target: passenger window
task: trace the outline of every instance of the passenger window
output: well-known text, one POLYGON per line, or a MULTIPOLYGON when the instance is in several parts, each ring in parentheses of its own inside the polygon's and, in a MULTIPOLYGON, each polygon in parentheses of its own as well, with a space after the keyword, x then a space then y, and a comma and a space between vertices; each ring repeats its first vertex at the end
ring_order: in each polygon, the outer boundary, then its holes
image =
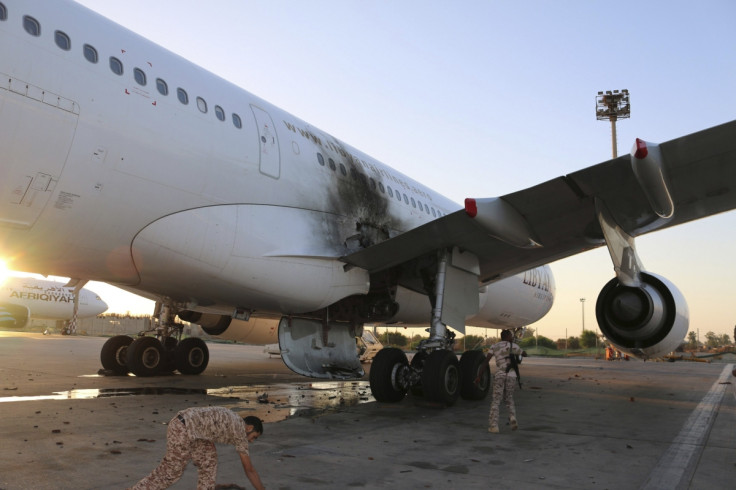
POLYGON ((323 157, 321 153, 317 153, 317 156, 318 162, 320 166, 325 166, 325 162, 323 157))
POLYGON ((4 4, 0 3, 0 21, 4 21, 7 20, 7 10, 4 4))
POLYGON ((215 108, 215 113, 218 120, 223 121, 225 120, 225 113, 223 109, 220 106, 216 105, 215 108))
POLYGON ((397 200, 401 201, 401 195, 400 191, 397 190, 395 195, 396 195, 397 200))
POLYGON ((406 194, 403 194, 403 198, 406 204, 407 204, 408 206, 409 202, 408 198, 406 194))
POLYGON ((347 174, 347 170, 345 166, 342 163, 339 165, 340 169, 340 170, 343 176, 346 176, 347 174))
POLYGON ((98 54, 95 48, 87 44, 86 43, 83 47, 83 52, 85 59, 86 59, 91 63, 96 64, 98 61, 98 54))
POLYGON ((329 166, 331 170, 335 171, 336 169, 336 165, 333 159, 331 158, 329 158, 328 161, 329 166))
POLYGON ((421 201, 417 200, 417 202, 419 210, 423 211, 423 203, 422 205, 421 201))
POLYGON ((434 208, 431 209, 433 217, 436 217, 437 216, 434 208))
POLYGON ((393 191, 391 187, 389 186, 387 186, 387 190, 389 197, 393 197, 393 191))
POLYGON ((234 113, 233 112, 232 117, 233 124, 237 129, 241 129, 242 127, 242 121, 239 115, 238 115, 234 113))
POLYGON ((156 84, 158 92, 163 95, 166 96, 168 95, 168 87, 167 83, 163 80, 159 78, 156 80, 156 84))
POLYGON ((110 65, 110 68, 113 72, 114 73, 118 75, 122 75, 123 73, 123 66, 122 62, 118 59, 114 57, 110 57, 109 61, 110 65))
POLYGON ((370 182, 372 190, 375 190, 377 186, 375 180, 372 178, 370 178, 370 182))
POLYGON ((139 68, 135 68, 134 71, 134 78, 137 83, 142 86, 145 86, 147 82, 145 73, 139 68))
POLYGON ((35 19, 27 15, 23 17, 23 25, 26 32, 33 36, 40 37, 40 26, 39 22, 35 19))
POLYGON ((55 41, 58 47, 62 49, 68 51, 71 49, 71 43, 70 39, 66 34, 62 32, 57 30, 55 33, 55 41))
POLYGON ((412 207, 416 208, 416 203, 413 197, 412 196, 411 201, 412 207))
POLYGON ((207 113, 207 104, 205 100, 201 97, 197 97, 197 106, 201 113, 207 113))
POLYGON ((385 193, 385 188, 381 181, 380 183, 379 181, 378 185, 379 189, 382 192, 380 193, 385 193))
POLYGON ((177 91, 177 95, 178 99, 182 104, 187 105, 188 103, 188 96, 187 92, 183 89, 178 87, 177 91))

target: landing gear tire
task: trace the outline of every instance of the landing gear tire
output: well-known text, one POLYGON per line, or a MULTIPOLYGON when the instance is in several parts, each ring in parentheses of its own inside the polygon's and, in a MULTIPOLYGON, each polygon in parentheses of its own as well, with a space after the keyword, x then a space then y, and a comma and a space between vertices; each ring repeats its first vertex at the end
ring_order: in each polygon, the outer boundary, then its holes
POLYGON ((163 368, 165 355, 163 346, 157 338, 153 337, 139 337, 131 343, 127 350, 126 363, 131 372, 137 376, 146 377, 156 375, 163 368))
POLYGON ((203 372, 208 365, 209 355, 208 349, 204 341, 195 337, 191 337, 183 340, 176 346, 175 351, 176 367, 181 374, 190 375, 197 375, 203 372))
POLYGON ((129 371, 126 362, 127 351, 134 339, 126 335, 119 335, 110 338, 104 343, 100 353, 100 357, 101 363, 104 369, 112 372, 117 375, 126 375, 129 371))
POLYGON ((460 374, 459 363, 454 352, 446 350, 438 350, 433 352, 429 355, 424 363, 424 368, 422 374, 422 385, 426 399, 429 401, 442 403, 448 406, 454 404, 460 394, 460 374))
POLYGON ((403 351, 395 348, 385 348, 380 350, 374 359, 370 371, 370 385, 372 393, 375 399, 380 402, 397 402, 402 400, 405 396, 407 392, 407 378, 410 372, 409 364, 406 356, 403 351))
POLYGON ((463 399, 472 400, 481 400, 485 399, 490 389, 491 383, 491 377, 490 368, 482 351, 467 351, 461 355, 459 363, 461 382, 461 388, 460 393, 463 399), (474 381, 479 378, 478 384, 474 381))

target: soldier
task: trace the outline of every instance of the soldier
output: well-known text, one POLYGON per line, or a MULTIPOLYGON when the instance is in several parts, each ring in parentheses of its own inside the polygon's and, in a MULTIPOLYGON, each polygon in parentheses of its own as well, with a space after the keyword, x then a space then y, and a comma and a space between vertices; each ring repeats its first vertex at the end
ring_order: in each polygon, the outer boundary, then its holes
POLYGON ((254 416, 241 417, 227 408, 221 407, 195 407, 180 411, 169 421, 167 433, 167 452, 160 464, 153 472, 135 485, 132 490, 149 490, 166 488, 178 481, 190 459, 198 469, 198 489, 215 489, 217 458, 215 443, 232 444, 238 453, 246 476, 256 489, 264 489, 259 476, 252 464, 249 455, 249 442, 255 441, 263 432, 262 420, 254 416))
POLYGON ((494 376, 493 394, 489 416, 489 433, 499 433, 498 423, 499 409, 502 397, 509 411, 509 419, 512 431, 518 429, 513 395, 516 384, 519 379, 518 368, 515 357, 512 361, 511 356, 519 355, 524 356, 528 355, 517 344, 513 343, 513 333, 509 330, 503 330, 501 334, 501 341, 492 345, 487 355, 487 362, 491 363, 491 357, 495 357, 497 370, 494 376))

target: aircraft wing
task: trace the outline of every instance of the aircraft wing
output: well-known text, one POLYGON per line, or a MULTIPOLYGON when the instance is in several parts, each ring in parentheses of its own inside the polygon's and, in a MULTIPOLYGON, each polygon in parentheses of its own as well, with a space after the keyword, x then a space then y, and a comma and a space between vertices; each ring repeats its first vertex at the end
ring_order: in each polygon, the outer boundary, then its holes
POLYGON ((604 204, 619 227, 633 237, 736 208, 736 120, 728 123, 657 145, 649 145, 650 153, 660 152, 659 167, 635 171, 631 161, 637 158, 631 155, 622 156, 499 198, 466 200, 466 209, 458 211, 342 258, 346 263, 376 272, 410 261, 443 248, 455 246, 474 254, 479 258, 481 283, 494 280, 604 245, 603 233, 597 217, 596 202, 604 204))

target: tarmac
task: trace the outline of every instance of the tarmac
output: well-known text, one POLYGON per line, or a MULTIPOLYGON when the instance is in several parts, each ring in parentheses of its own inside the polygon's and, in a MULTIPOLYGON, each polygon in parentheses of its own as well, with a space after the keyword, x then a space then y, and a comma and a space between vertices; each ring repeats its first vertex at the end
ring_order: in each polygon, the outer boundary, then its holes
MULTIPOLYGON (((266 422, 263 436, 251 445, 251 458, 267 489, 353 488, 450 489, 489 488, 512 489, 723 489, 732 488, 736 479, 736 394, 732 363, 657 362, 527 358, 521 366, 523 388, 515 396, 520 427, 516 432, 502 424, 500 435, 487 433, 489 399, 479 402, 460 400, 451 407, 437 407, 411 395, 396 404, 376 403, 366 380, 335 382, 308 379, 291 373, 278 358, 270 357, 261 347, 210 343, 210 367, 200 376, 171 375, 148 378, 99 375, 99 351, 106 338, 0 332, 0 489, 123 489, 136 483, 156 466, 166 451, 166 425, 178 410, 191 406, 220 405, 262 417, 266 422)), ((250 488, 234 449, 219 445, 218 485, 222 488, 250 488)), ((196 468, 191 464, 172 489, 196 488, 196 468)))

